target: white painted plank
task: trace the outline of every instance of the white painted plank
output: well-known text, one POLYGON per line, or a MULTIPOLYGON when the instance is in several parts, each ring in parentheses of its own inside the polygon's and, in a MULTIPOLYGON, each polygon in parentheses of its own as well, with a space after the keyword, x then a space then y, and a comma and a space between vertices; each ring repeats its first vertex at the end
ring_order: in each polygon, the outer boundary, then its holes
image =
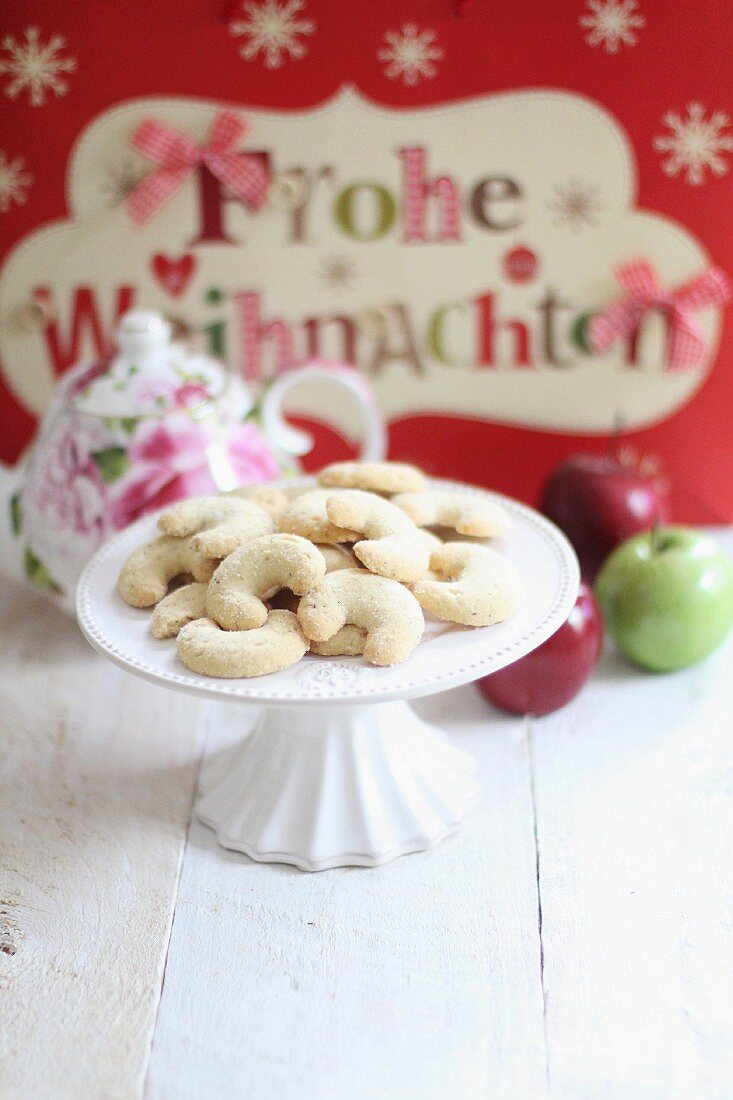
POLYGON ((67 1097, 131 1098, 140 1096, 158 1001, 180 859, 194 783, 195 705, 126 675, 91 651, 72 620, 35 595, 6 584, 0 590, 0 754, 2 758, 0 893, 0 1091, 4 1100, 67 1097))
MULTIPOLYGON (((221 1100, 372 1100, 383 1097, 405 1100, 476 1100, 542 1096, 545 1077, 534 844, 527 750, 518 725, 508 719, 486 727, 487 706, 473 688, 462 688, 416 705, 423 717, 454 729, 457 742, 477 756, 486 797, 459 835, 431 852, 410 856, 378 869, 339 869, 310 875, 288 867, 256 864, 219 848, 209 829, 193 824, 185 857, 146 1094, 149 1100, 217 1098, 221 1100)), ((236 707, 217 710, 217 725, 242 723, 243 714, 236 707)))
POLYGON ((671 676, 652 676, 633 669, 611 650, 590 687, 565 711, 533 723, 531 736, 539 843, 549 1081, 552 1095, 566 1099, 645 1100, 729 1099, 733 1093, 733 705, 733 641, 707 663, 671 676))

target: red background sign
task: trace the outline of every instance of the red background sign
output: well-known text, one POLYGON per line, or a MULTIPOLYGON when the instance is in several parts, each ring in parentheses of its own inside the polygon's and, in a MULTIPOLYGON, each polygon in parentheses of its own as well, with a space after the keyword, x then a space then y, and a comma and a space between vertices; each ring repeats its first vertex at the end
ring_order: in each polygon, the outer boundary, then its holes
MULTIPOLYGON (((675 167, 655 142, 670 112, 689 120, 689 104, 702 104, 705 122, 732 107, 729 49, 733 14, 727 0, 707 0, 703 8, 670 0, 558 0, 550 5, 524 0, 511 3, 371 0, 361 4, 332 0, 269 0, 275 8, 287 7, 301 27, 294 37, 307 48, 301 57, 280 53, 282 64, 269 66, 265 47, 247 61, 239 53, 253 38, 233 34, 231 25, 244 18, 242 5, 212 0, 128 2, 123 6, 77 0, 73 5, 23 0, 4 13, 2 35, 26 44, 28 28, 37 27, 41 46, 58 33, 66 41, 54 56, 73 60, 73 67, 56 72, 66 90, 41 89, 43 102, 35 106, 12 50, 1 51, 0 91, 6 123, 3 144, 7 162, 20 158, 33 179, 22 202, 9 197, 1 214, 3 256, 31 229, 67 215, 65 184, 67 161, 76 137, 92 118, 110 106, 138 96, 187 95, 268 107, 311 107, 331 98, 342 84, 353 84, 372 101, 402 107, 452 102, 497 91, 541 87, 580 93, 601 103, 620 121, 633 145, 639 172, 638 206, 661 213, 689 228, 719 266, 733 274, 733 241, 728 212, 733 206, 733 151, 726 119, 717 119, 717 151, 705 142, 699 172, 691 162, 675 167), (428 42, 439 54, 412 83, 406 70, 396 78, 385 55, 387 31, 400 31, 408 23, 433 33, 428 42), (613 38, 620 17, 623 37, 613 38)), ((533 502, 545 473, 569 452, 606 449, 607 440, 477 422, 464 417, 432 415, 397 419, 390 427, 391 456, 416 460, 432 471, 492 486, 533 502)), ((672 487, 675 518, 709 523, 733 519, 733 460, 729 440, 733 400, 730 379, 732 339, 730 316, 725 319, 718 358, 704 385, 684 407, 658 426, 631 434, 626 441, 639 455, 657 458, 672 487)), ((0 458, 12 462, 32 437, 36 423, 0 379, 0 458)), ((344 451, 343 444, 326 429, 319 429, 317 461, 344 451)))

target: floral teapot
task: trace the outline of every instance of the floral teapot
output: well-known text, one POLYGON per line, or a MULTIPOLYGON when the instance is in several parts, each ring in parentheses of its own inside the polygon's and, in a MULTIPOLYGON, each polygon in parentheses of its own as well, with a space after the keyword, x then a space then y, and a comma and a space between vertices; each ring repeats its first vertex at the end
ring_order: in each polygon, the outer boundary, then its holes
POLYGON ((386 434, 383 422, 366 383, 350 369, 314 359, 283 375, 266 390, 258 407, 247 387, 218 362, 171 341, 171 326, 155 312, 135 311, 123 316, 117 335, 118 353, 92 365, 79 364, 62 377, 28 459, 13 469, 0 467, 0 486, 6 505, 0 514, 0 546, 3 570, 43 588, 68 610, 73 610, 76 583, 86 561, 106 538, 141 515, 181 498, 203 495, 284 476, 298 470, 296 455, 305 454, 313 444, 309 436, 285 423, 280 405, 290 388, 311 383, 325 390, 325 384, 346 391, 361 420, 362 456, 373 460, 384 456, 386 434))

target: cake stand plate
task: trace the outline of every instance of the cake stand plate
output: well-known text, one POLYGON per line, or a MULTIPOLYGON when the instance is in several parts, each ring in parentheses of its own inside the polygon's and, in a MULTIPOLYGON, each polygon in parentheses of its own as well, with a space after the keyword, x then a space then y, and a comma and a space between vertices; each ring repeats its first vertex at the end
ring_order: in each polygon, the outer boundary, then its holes
MULTIPOLYGON (((480 678, 522 657, 546 640, 569 617, 579 585, 578 564, 571 546, 557 528, 533 510, 506 497, 451 482, 435 481, 434 486, 500 502, 511 515, 511 532, 490 544, 509 556, 519 570, 523 588, 519 609, 507 623, 472 630, 429 620, 423 640, 405 663, 389 668, 373 668, 358 658, 321 658, 309 655, 290 669, 253 679, 231 680, 203 677, 188 671, 178 658, 175 642, 154 640, 149 630, 150 613, 128 607, 115 592, 118 573, 131 551, 156 534, 156 515, 144 517, 105 544, 87 566, 77 588, 77 617, 82 630, 93 647, 127 671, 169 688, 212 699, 240 702, 264 708, 254 729, 240 743, 212 758, 204 767, 196 810, 200 819, 216 831, 220 844, 260 861, 289 863, 308 871, 351 865, 375 866, 407 853, 430 848, 454 831, 479 796, 471 758, 451 745, 442 732, 420 720, 406 701, 480 678)), ((311 485, 310 478, 284 483, 283 488, 311 485)))

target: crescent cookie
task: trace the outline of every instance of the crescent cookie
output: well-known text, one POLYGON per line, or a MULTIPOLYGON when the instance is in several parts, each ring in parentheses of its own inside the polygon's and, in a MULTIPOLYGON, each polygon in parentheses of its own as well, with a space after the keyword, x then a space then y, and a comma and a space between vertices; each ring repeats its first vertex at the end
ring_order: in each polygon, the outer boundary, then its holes
POLYGON ((195 582, 183 586, 166 595, 154 608, 151 619, 151 632, 155 638, 160 639, 175 637, 184 625, 205 615, 206 595, 208 584, 195 582))
POLYGON ((364 658, 372 664, 386 666, 405 661, 418 643, 424 630, 424 619, 418 603, 409 590, 396 582, 361 570, 340 570, 329 574, 302 598, 297 614, 305 635, 312 642, 323 643, 331 639, 349 623, 366 631, 363 649, 364 658))
POLYGON ((274 610, 269 613, 266 623, 257 629, 241 631, 225 631, 208 618, 201 618, 185 625, 178 634, 177 645, 180 658, 189 670, 203 675, 226 678, 239 678, 259 676, 278 671, 297 663, 308 650, 308 643, 294 614, 284 610, 274 610))
POLYGON ((322 656, 357 656, 363 653, 367 635, 366 630, 351 624, 347 624, 339 630, 330 638, 322 642, 310 642, 310 652, 322 656))
POLYGON ((215 571, 208 588, 206 603, 206 615, 227 630, 246 630, 262 626, 267 619, 268 610, 263 601, 283 588, 287 588, 297 595, 302 595, 326 574, 326 565, 323 555, 314 545, 297 535, 281 533, 262 537, 248 542, 226 558, 215 571))
POLYGON ((370 571, 395 580, 407 583, 418 579, 428 568, 429 552, 426 543, 405 513, 383 498, 362 490, 347 490, 329 497, 326 506, 327 517, 339 527, 347 527, 366 537, 355 543, 353 549, 356 556, 370 571))
POLYGON ((356 541, 359 537, 358 532, 341 528, 333 523, 327 515, 326 506, 333 493, 327 490, 320 489, 306 492, 291 502, 278 518, 277 527, 279 532, 296 534, 313 542, 330 544, 356 541))
POLYGON ((504 509, 494 502, 449 490, 429 490, 425 492, 401 494, 393 498, 393 504, 403 510, 419 527, 436 526, 452 528, 459 534, 477 537, 494 537, 505 533, 509 528, 509 519, 504 509))
POLYGON ((360 564, 353 553, 351 549, 341 544, 321 544, 317 547, 322 554, 326 565, 326 572, 331 572, 346 568, 359 568, 360 564))
POLYGON ((266 484, 262 485, 257 484, 239 487, 221 495, 228 497, 239 498, 253 502, 266 510, 275 518, 288 506, 288 497, 281 489, 266 484))
POLYGON ((323 469, 318 476, 318 483, 323 486, 365 490, 379 493, 388 494, 425 490, 428 486, 427 478, 417 467, 405 463, 393 462, 359 462, 351 461, 331 464, 323 469))
MULTIPOLYGON (((321 544, 316 547, 323 556, 326 567, 326 573, 348 568, 361 568, 360 564, 351 550, 342 544, 321 544)), ((301 597, 287 588, 283 588, 266 601, 272 607, 283 608, 296 613, 301 597)), ((340 639, 335 645, 344 645, 348 648, 338 650, 338 654, 355 653, 361 653, 361 649, 353 650, 354 640, 345 636, 353 628, 349 627, 338 633, 345 635, 344 639, 340 639)), ((333 649, 327 653, 317 648, 313 651, 326 655, 336 655, 337 651, 333 649)), ((439 539, 436 543, 441 544, 439 539)))
POLYGON ((432 532, 418 526, 418 531, 423 542, 427 548, 429 554, 444 544, 443 540, 437 535, 432 532))
POLYGON ((158 526, 163 533, 180 537, 191 536, 192 546, 210 557, 224 558, 250 539, 270 533, 274 528, 273 518, 265 509, 252 501, 226 496, 206 496, 178 502, 159 517, 158 526))
POLYGON ((123 566, 118 581, 118 591, 125 602, 134 607, 143 608, 155 605, 167 594, 169 581, 183 573, 191 574, 196 581, 207 582, 213 574, 218 561, 206 555, 198 547, 194 547, 192 539, 164 535, 141 546, 132 553, 123 566))
POLYGON ((409 586, 420 605, 427 611, 443 620, 473 627, 487 626, 507 620, 516 609, 520 588, 518 574, 513 565, 499 553, 487 547, 459 542, 445 544, 433 552, 430 561, 431 574, 409 586))

